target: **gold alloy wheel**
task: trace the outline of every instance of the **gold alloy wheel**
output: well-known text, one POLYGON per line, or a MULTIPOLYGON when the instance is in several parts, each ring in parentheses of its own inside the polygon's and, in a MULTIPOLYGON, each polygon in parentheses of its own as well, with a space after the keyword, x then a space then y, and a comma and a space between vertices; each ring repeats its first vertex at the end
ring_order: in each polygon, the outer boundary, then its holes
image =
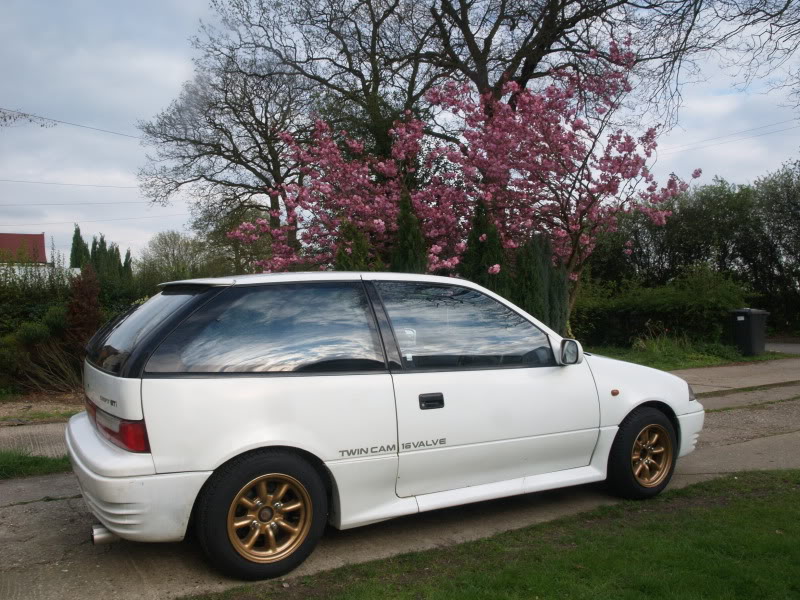
POLYGON ((288 475, 274 473, 261 476, 247 483, 238 493, 231 504, 228 513, 227 526, 229 539, 238 553, 251 562, 268 563, 280 561, 293 553, 307 537, 312 522, 312 505, 309 493, 299 481, 288 475))
POLYGON ((652 424, 643 428, 634 441, 631 456, 631 466, 637 482, 644 487, 655 487, 662 483, 668 474, 672 465, 673 447, 671 439, 667 431, 662 425, 652 424))

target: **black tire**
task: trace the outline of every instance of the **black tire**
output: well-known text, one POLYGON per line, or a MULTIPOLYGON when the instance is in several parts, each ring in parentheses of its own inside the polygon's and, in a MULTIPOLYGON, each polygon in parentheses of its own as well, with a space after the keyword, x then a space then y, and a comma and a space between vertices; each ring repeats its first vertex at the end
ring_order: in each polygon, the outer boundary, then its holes
POLYGON ((612 493, 626 499, 646 499, 658 495, 668 484, 674 473, 678 450, 676 432, 670 420, 663 412, 651 407, 642 407, 629 414, 620 425, 609 455, 607 482, 612 493), (641 439, 653 439, 654 434, 658 434, 655 444, 642 446, 641 439), (659 447, 665 448, 663 452, 655 454, 659 447))
POLYGON ((264 450, 239 457, 220 467, 211 477, 204 487, 198 500, 196 528, 198 540, 212 565, 230 576, 248 580, 266 579, 281 576, 294 569, 310 555, 323 533, 328 517, 327 496, 325 486, 317 470, 298 454, 284 450, 264 450), (262 481, 266 495, 263 501, 257 488, 262 481), (252 548, 246 548, 246 543, 252 534, 254 541, 252 548), (251 519, 251 526, 234 524, 251 519), (280 543, 270 548, 270 538, 280 543), (292 533, 283 528, 293 528, 301 533, 292 533), (289 512, 281 513, 283 505, 289 507, 289 512), (276 498, 284 483, 283 496, 276 498), (250 509, 242 502, 248 502, 254 506, 250 509), (290 509, 299 504, 302 508, 290 509))

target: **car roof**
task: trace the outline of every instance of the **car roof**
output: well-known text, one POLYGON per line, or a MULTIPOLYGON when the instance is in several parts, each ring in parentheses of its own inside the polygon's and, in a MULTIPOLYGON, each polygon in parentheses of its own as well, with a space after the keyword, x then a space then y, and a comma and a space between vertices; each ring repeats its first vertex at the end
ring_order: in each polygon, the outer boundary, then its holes
POLYGON ((185 285, 231 286, 236 285, 254 285, 283 282, 322 281, 390 280, 399 281, 414 281, 435 283, 456 284, 472 287, 479 288, 476 284, 460 278, 429 275, 387 272, 316 271, 318 272, 300 272, 268 273, 230 276, 213 278, 203 278, 173 281, 162 283, 161 286, 185 285))

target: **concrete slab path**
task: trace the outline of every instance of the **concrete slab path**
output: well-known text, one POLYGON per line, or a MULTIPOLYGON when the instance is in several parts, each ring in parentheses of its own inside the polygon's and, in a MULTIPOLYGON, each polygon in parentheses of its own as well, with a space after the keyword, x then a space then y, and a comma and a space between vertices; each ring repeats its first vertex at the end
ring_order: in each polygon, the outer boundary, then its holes
POLYGON ((788 358, 760 362, 742 363, 732 365, 671 371, 672 373, 682 378, 691 384, 697 393, 713 392, 800 381, 800 358, 788 358))
POLYGON ((770 352, 775 352, 791 354, 800 354, 800 343, 792 342, 767 342, 765 345, 765 349, 770 352))
MULTIPOLYGON (((189 539, 179 544, 139 544, 122 541, 111 545, 94 547, 89 540, 89 527, 96 521, 86 510, 72 474, 0 482, 0 599, 51 599, 68 600, 92 597, 139 600, 171 598, 189 594, 222 590, 241 583, 221 576, 206 564, 195 542, 189 539)), ((348 531, 329 530, 312 556, 287 579, 336 567, 417 550, 444 547, 576 513, 616 501, 598 484, 492 501, 415 515, 348 531)), ((709 413, 698 451, 680 460, 671 487, 680 487, 724 473, 763 468, 800 468, 800 400, 781 399, 787 390, 773 388, 758 407, 709 413)), ((742 402, 733 394, 721 397, 720 406, 741 406, 742 402)))

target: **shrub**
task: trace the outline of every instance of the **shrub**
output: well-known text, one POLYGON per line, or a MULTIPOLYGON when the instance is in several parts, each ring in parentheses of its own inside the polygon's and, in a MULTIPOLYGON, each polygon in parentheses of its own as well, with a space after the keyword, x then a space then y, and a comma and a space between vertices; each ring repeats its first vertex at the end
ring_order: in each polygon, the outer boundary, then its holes
POLYGON ((4 336, 0 341, 0 385, 10 385, 24 389, 66 392, 79 388, 81 384, 81 366, 85 344, 100 325, 101 313, 98 297, 100 289, 93 268, 88 264, 80 275, 72 278, 69 303, 49 306, 40 318, 23 322, 11 333, 4 336))
POLYGON ((19 327, 11 338, 23 347, 30 347, 47 341, 51 334, 49 330, 45 324, 41 322, 24 322, 19 327))
POLYGON ((62 304, 66 299, 69 291, 70 271, 64 267, 61 257, 56 252, 53 266, 49 267, 33 264, 19 264, 0 268, 0 336, 15 331, 23 322, 39 320, 45 315, 50 307, 62 304))

